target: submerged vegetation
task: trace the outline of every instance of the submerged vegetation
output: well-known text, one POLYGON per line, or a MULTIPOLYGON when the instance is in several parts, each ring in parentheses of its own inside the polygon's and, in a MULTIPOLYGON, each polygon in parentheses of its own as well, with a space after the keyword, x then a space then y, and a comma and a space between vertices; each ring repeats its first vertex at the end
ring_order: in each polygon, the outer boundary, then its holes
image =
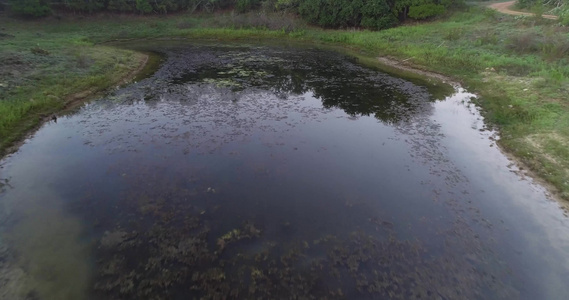
MULTIPOLYGON (((192 189, 178 187, 181 182, 159 179, 154 184, 131 191, 114 204, 126 210, 120 217, 91 215, 87 218, 111 218, 117 227, 103 234, 96 251, 98 264, 93 293, 104 299, 175 299, 179 297, 206 299, 358 299, 428 299, 436 295, 444 299, 483 299, 491 293, 501 299, 511 299, 519 296, 509 283, 476 268, 473 262, 486 260, 488 255, 475 238, 465 245, 456 245, 455 233, 465 230, 455 223, 451 228, 441 254, 415 240, 400 239, 393 223, 375 217, 362 221, 376 228, 371 233, 355 229, 337 236, 324 233, 314 239, 282 241, 280 235, 264 235, 263 224, 256 224, 257 220, 248 220, 227 231, 228 224, 236 221, 227 202, 219 198, 211 202, 211 192, 203 186, 192 189)), ((302 224, 285 223, 282 230, 302 224)), ((228 197, 227 201, 241 203, 239 199, 228 197)), ((149 174, 136 174, 143 181, 149 174)), ((138 185, 135 178, 130 184, 138 185)))

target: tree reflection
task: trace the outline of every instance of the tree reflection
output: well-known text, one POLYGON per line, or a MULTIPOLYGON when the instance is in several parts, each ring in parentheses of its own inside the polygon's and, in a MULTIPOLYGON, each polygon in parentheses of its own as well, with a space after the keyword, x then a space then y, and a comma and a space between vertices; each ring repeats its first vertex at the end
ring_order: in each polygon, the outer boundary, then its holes
MULTIPOLYGON (((153 89, 175 90, 174 86, 192 85, 208 83, 237 92, 245 92, 252 89, 271 91, 281 99, 285 99, 290 95, 300 95, 310 92, 321 101, 324 108, 339 108, 352 116, 372 116, 385 123, 395 123, 408 120, 419 114, 431 113, 431 103, 435 99, 428 89, 401 78, 397 78, 370 68, 359 65, 355 59, 335 52, 313 49, 284 49, 265 47, 185 46, 170 48, 164 51, 169 58, 159 71, 151 78, 153 89), (156 87, 157 83, 166 85, 162 88, 156 87)), ((151 93, 147 93, 144 100, 148 100, 151 93)))

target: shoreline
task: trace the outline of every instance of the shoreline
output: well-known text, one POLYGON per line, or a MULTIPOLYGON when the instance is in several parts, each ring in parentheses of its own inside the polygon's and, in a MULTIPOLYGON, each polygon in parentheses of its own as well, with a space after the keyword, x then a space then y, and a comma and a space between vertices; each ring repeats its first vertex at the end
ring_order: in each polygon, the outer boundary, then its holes
MULTIPOLYGON (((58 118, 57 116, 74 109, 80 105, 93 98, 104 93, 115 86, 122 86, 131 82, 146 66, 149 60, 149 55, 140 52, 136 52, 136 55, 140 55, 137 68, 131 70, 112 84, 105 88, 101 89, 92 88, 71 94, 66 96, 63 106, 60 110, 53 112, 48 112, 40 113, 40 119, 35 125, 28 129, 22 130, 21 136, 15 138, 15 141, 10 144, 3 149, 0 149, 0 161, 3 160, 11 154, 17 151, 24 142, 29 138, 46 123, 58 118)), ((24 121, 23 124, 29 121, 24 121)))
MULTIPOLYGON (((543 188, 545 192, 545 196, 551 201, 555 201, 564 212, 564 215, 569 217, 569 201, 567 201, 561 197, 560 193, 556 187, 540 176, 518 157, 506 150, 498 138, 496 144, 499 148, 500 152, 509 160, 518 167, 518 171, 510 170, 513 172, 522 180, 528 180, 528 176, 532 182, 529 183, 537 185, 543 188)), ((389 57, 377 57, 377 59, 380 63, 389 67, 408 72, 410 72, 442 81, 444 83, 450 84, 454 87, 461 87, 461 83, 446 75, 422 69, 412 64, 389 57)), ((484 109, 478 105, 476 105, 482 113, 484 113, 484 109)), ((497 130, 498 137, 501 135, 501 131, 497 130)), ((478 94, 474 91, 469 91, 475 94, 478 94)))

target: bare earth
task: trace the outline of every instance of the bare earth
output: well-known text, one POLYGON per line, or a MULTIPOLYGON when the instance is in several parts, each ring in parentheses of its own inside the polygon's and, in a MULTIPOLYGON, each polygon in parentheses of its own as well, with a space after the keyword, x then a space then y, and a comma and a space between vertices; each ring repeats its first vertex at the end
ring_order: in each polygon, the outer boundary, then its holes
MULTIPOLYGON (((516 15, 533 16, 534 14, 532 13, 516 11, 510 9, 515 3, 517 1, 509 1, 507 2, 495 3, 488 6, 489 7, 498 11, 502 13, 512 15, 516 15)), ((554 20, 558 19, 558 17, 553 15, 545 15, 545 14, 541 17, 554 20)))

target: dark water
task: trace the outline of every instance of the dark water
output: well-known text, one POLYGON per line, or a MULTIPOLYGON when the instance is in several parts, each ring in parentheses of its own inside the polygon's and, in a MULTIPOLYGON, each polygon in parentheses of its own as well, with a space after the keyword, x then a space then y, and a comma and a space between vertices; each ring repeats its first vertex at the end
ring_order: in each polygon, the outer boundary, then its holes
POLYGON ((517 170, 494 145, 495 133, 484 129, 483 120, 469 100, 474 96, 459 88, 445 96, 445 90, 424 83, 398 78, 358 64, 354 58, 321 49, 266 46, 203 45, 157 45, 152 49, 166 54, 162 67, 153 76, 121 89, 41 128, 18 152, 2 161, 0 209, 0 299, 465 299, 565 299, 569 292, 569 225, 559 206, 546 198, 544 189, 517 175, 517 170))

